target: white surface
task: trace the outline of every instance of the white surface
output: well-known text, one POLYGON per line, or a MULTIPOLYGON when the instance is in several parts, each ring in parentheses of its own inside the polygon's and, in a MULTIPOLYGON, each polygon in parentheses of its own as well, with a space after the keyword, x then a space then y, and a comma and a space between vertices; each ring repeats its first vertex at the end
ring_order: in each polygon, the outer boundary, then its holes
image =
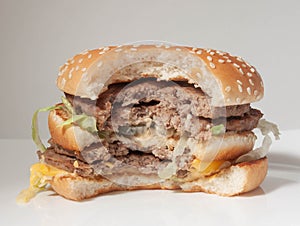
POLYGON ((269 154, 269 172, 261 187, 250 193, 237 197, 229 198, 200 193, 186 193, 170 191, 150 191, 116 192, 100 196, 85 202, 75 202, 66 200, 49 192, 41 193, 28 204, 19 206, 15 202, 15 198, 19 191, 28 185, 29 166, 36 161, 35 148, 31 140, 0 140, 1 151, 8 154, 0 166, 1 185, 0 190, 0 225, 42 225, 46 226, 75 225, 125 225, 136 226, 170 225, 174 226, 181 225, 250 225, 265 225, 280 226, 285 225, 296 226, 300 225, 300 145, 299 141, 300 130, 284 131, 280 141, 274 143, 269 154))
MULTIPOLYGON (((0 138, 30 138, 30 122, 33 112, 38 108, 51 105, 57 102, 62 94, 55 86, 55 82, 59 67, 69 58, 87 48, 96 48, 104 45, 113 44, 117 45, 142 40, 159 40, 188 45, 218 49, 242 56, 256 67, 263 77, 266 89, 265 98, 257 104, 269 120, 278 123, 281 129, 300 129, 300 111, 299 98, 300 94, 299 83, 299 70, 297 66, 300 61, 300 31, 299 27, 300 15, 300 0, 253 0, 249 1, 234 0, 218 1, 196 0, 129 0, 125 1, 115 0, 91 0, 87 1, 77 0, 54 0, 50 1, 32 0, 21 1, 13 0, 0 0, 0 66, 1 70, 0 81, 0 101, 2 109, 9 109, 0 113, 0 138), (289 117, 285 116, 288 108, 289 117)), ((40 125, 46 125, 46 116, 40 125)), ((43 137, 47 137, 45 130, 43 130, 43 137)))

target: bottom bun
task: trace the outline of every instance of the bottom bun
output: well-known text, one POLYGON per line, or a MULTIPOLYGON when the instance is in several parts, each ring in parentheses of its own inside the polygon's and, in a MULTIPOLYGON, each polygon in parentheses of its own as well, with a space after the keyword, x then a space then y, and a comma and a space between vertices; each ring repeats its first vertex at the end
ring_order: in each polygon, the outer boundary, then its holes
MULTIPOLYGON (((187 192, 204 192, 217 194, 223 196, 232 196, 253 190, 259 186, 266 176, 268 165, 267 157, 261 159, 249 162, 240 163, 224 169, 213 175, 201 178, 194 181, 181 183, 180 184, 169 180, 159 183, 149 185, 146 183, 133 186, 116 184, 104 178, 93 179, 81 177, 70 173, 62 174, 54 176, 50 183, 55 192, 68 199, 79 201, 96 196, 100 194, 115 191, 141 190, 152 189, 157 189, 180 190, 187 192)), ((140 181, 146 180, 146 175, 140 175, 140 181)))

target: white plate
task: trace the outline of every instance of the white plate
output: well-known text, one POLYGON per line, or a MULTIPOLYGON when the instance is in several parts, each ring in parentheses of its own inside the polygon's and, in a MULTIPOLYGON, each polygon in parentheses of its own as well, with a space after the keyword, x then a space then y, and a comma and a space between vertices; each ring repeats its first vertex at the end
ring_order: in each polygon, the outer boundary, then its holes
POLYGON ((280 141, 274 143, 269 154, 269 172, 266 179, 258 189, 242 196, 228 198, 201 193, 187 193, 155 190, 151 191, 116 192, 103 195, 85 202, 75 202, 67 200, 50 192, 41 193, 27 205, 19 205, 15 204, 15 198, 19 191, 28 185, 29 171, 29 165, 36 161, 35 148, 32 142, 27 140, 1 140, 1 159, 0 174, 1 178, 0 203, 0 225, 53 225, 57 226, 62 225, 128 225, 132 226, 139 225, 145 226, 150 225, 244 225, 300 225, 300 146, 299 142, 300 136, 300 130, 284 132, 280 141))

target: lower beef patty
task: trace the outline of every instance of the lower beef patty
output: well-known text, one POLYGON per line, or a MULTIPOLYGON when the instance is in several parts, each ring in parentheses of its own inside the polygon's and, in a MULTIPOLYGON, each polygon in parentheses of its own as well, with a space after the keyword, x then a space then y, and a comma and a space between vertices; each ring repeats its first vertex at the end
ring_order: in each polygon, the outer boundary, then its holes
POLYGON ((96 175, 102 175, 114 173, 135 172, 138 170, 146 174, 157 173, 158 167, 166 164, 170 161, 158 158, 151 154, 143 153, 136 151, 131 151, 127 149, 124 151, 121 144, 119 149, 115 149, 116 144, 112 144, 107 148, 100 143, 91 145, 80 152, 76 152, 64 149, 50 140, 49 142, 51 145, 44 153, 38 152, 39 159, 43 159, 48 164, 72 173, 74 172, 81 176, 88 177, 92 177, 96 175), (99 160, 101 157, 102 161, 99 160))

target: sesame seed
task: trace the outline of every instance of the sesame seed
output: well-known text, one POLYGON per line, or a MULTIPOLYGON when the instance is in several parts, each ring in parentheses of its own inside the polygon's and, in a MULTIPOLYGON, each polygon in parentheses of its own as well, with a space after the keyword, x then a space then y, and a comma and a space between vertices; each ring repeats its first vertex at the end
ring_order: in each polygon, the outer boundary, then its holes
POLYGON ((250 68, 250 70, 253 74, 255 71, 255 69, 254 68, 250 68))
POLYGON ((192 54, 195 54, 195 52, 193 51, 188 51, 192 54))
POLYGON ((70 71, 68 76, 70 80, 72 77, 72 72, 70 71))
POLYGON ((213 60, 211 56, 207 56, 207 60, 212 61, 213 60))
POLYGON ((243 62, 242 67, 246 68, 247 67, 246 64, 245 65, 243 62))
POLYGON ((66 82, 66 79, 64 78, 62 78, 61 82, 61 86, 64 87, 66 82))
POLYGON ((229 98, 226 99, 227 102, 231 102, 231 99, 229 98))
POLYGON ((180 48, 176 48, 176 51, 181 51, 181 49, 180 48))
POLYGON ((104 47, 100 47, 99 49, 98 47, 98 50, 102 50, 103 48, 104 47))
POLYGON ((192 51, 196 51, 197 49, 198 48, 194 47, 193 46, 192 51))
POLYGON ((257 100, 260 99, 261 96, 259 95, 257 96, 256 97, 257 100))
POLYGON ((249 87, 247 87, 247 91, 250 96, 251 94, 251 88, 249 87))
POLYGON ((264 85, 262 81, 260 83, 261 87, 264 87, 264 85))
POLYGON ((113 50, 116 52, 121 52, 123 50, 120 48, 113 50))
POLYGON ((68 61, 67 63, 66 61, 65 65, 69 65, 68 61))
POLYGON ((137 49, 136 48, 132 48, 129 50, 133 51, 137 51, 137 49))
POLYGON ((166 50, 167 49, 171 47, 169 45, 165 45, 166 50))
POLYGON ((199 55, 202 54, 202 50, 198 50, 196 53, 199 55))
POLYGON ((92 54, 89 54, 88 57, 89 60, 92 56, 92 54))
POLYGON ((67 67, 64 67, 61 71, 63 74, 67 69, 67 67))
POLYGON ((245 62, 246 65, 251 68, 252 66, 247 62, 245 62))
POLYGON ((236 99, 237 104, 238 103, 242 102, 241 101, 241 100, 238 96, 236 99))
POLYGON ((215 53, 216 52, 211 51, 210 54, 211 55, 213 56, 215 53))
POLYGON ((223 56, 224 59, 229 59, 229 57, 227 56, 223 56))
POLYGON ((239 68, 240 73, 243 74, 244 74, 243 70, 241 69, 243 68, 239 68))
POLYGON ((226 92, 230 92, 231 90, 231 86, 227 86, 225 89, 226 92))
POLYGON ((242 82, 239 80, 237 80, 237 83, 241 85, 242 85, 242 82))
POLYGON ((250 77, 252 77, 252 73, 248 72, 247 71, 247 76, 250 77))
POLYGON ((81 71, 84 72, 88 69, 86 68, 82 68, 81 71))
POLYGON ((249 79, 249 83, 253 86, 254 86, 254 84, 252 80, 253 79, 249 79))
POLYGON ((238 86, 238 90, 241 92, 243 92, 243 89, 241 85, 239 83, 238 86))
POLYGON ((233 62, 229 59, 227 59, 226 62, 230 63, 233 62))
POLYGON ((74 64, 75 60, 73 58, 70 63, 73 64, 74 64))
POLYGON ((241 68, 240 67, 238 64, 234 63, 233 62, 233 66, 237 68, 241 68))
POLYGON ((99 68, 102 66, 103 62, 101 60, 97 65, 98 69, 99 68))
POLYGON ((82 63, 83 61, 83 59, 81 57, 78 61, 78 63, 82 63))
POLYGON ((226 61, 222 59, 219 59, 218 62, 220 63, 224 63, 226 61))
POLYGON ((81 55, 84 55, 88 53, 88 49, 87 49, 83 51, 82 50, 81 55))
POLYGON ((211 62, 209 63, 211 64, 209 64, 211 68, 214 68, 212 69, 216 68, 215 64, 211 62))
POLYGON ((206 52, 209 53, 211 52, 211 49, 206 49, 206 52))
POLYGON ((75 68, 76 72, 77 71, 79 70, 79 66, 77 65, 75 68))
POLYGON ((241 62, 244 62, 242 58, 240 57, 236 57, 237 60, 241 62))
POLYGON ((257 90, 253 90, 255 91, 253 92, 256 97, 258 93, 258 91, 257 90))
POLYGON ((106 47, 102 50, 105 51, 107 51, 111 48, 107 47, 106 47))
POLYGON ((99 55, 101 55, 106 52, 103 51, 101 51, 100 50, 99 55))
POLYGON ((164 45, 160 43, 161 44, 158 44, 154 45, 158 48, 162 47, 164 45))

